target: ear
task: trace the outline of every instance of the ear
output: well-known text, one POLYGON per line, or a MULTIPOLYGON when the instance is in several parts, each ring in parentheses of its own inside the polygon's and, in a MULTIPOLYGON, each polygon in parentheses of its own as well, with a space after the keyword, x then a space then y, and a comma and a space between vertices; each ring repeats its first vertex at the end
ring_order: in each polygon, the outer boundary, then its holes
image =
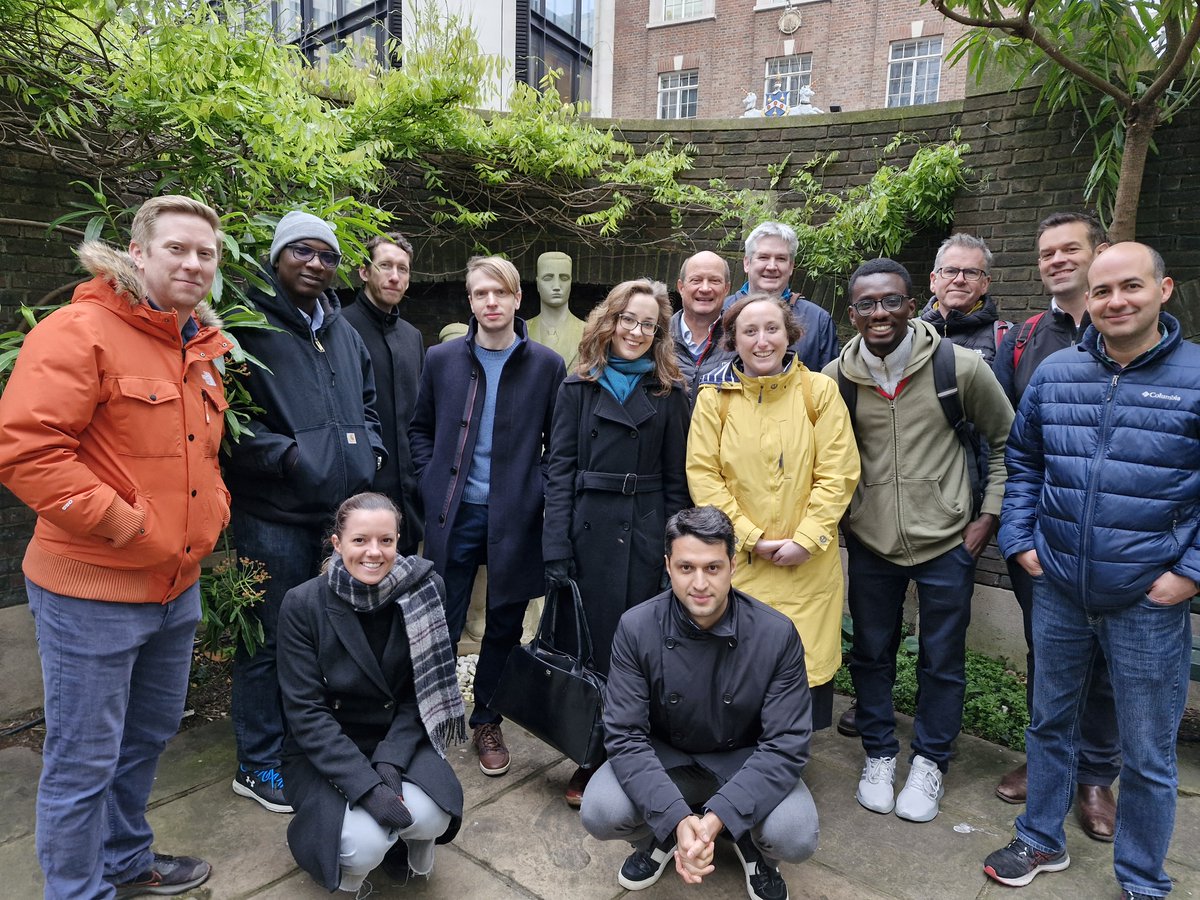
POLYGON ((1172 295, 1174 286, 1174 282, 1172 278, 1166 275, 1162 280, 1161 284, 1162 296, 1162 303, 1165 304, 1172 295))
POLYGON ((335 534, 330 537, 332 549, 340 555, 340 547, 341 543, 338 535, 335 534))
POLYGON ((138 243, 131 241, 128 248, 129 253, 139 271, 144 271, 145 266, 143 250, 138 243))
POLYGON ((747 274, 749 273, 750 259, 749 257, 743 257, 743 271, 747 274))
POLYGON ((522 291, 518 288, 515 295, 515 302, 514 309, 519 309, 521 303, 522 297, 522 291))
POLYGON ((935 284, 937 276, 936 272, 931 272, 929 276, 929 289, 931 297, 936 297, 935 284))
POLYGON ((360 266, 358 269, 358 274, 360 279, 364 284, 368 281, 369 277, 369 271, 367 266, 360 266))

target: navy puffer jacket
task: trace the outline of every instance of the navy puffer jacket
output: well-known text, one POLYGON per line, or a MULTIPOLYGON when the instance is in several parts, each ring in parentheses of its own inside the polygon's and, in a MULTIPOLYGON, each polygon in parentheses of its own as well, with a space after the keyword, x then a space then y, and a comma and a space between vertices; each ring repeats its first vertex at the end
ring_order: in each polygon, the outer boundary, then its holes
POLYGON ((1090 326, 1078 345, 1050 355, 1037 369, 1022 399, 1005 454, 1009 473, 998 540, 1005 557, 1035 548, 1046 576, 1076 598, 1087 610, 1121 609, 1140 600, 1155 579, 1167 570, 1200 581, 1200 347, 1182 340, 1179 321, 1162 312, 1165 339, 1122 370, 1098 349, 1098 332, 1090 326))

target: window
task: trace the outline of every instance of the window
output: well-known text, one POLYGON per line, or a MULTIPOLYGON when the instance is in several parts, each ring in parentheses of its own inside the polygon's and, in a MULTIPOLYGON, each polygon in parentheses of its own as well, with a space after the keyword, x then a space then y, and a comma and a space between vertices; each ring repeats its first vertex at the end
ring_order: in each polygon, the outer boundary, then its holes
POLYGON ((715 0, 649 0, 649 25, 655 26, 713 16, 715 12, 715 0))
POLYGON ((812 58, 811 54, 797 55, 767 59, 763 91, 761 96, 764 103, 767 96, 777 84, 786 92, 785 103, 789 107, 799 104, 798 88, 811 85, 812 58))
POLYGON ((276 32, 282 40, 297 43, 308 59, 317 64, 325 62, 333 54, 349 46, 358 46, 382 63, 389 62, 387 55, 387 40, 389 36, 400 37, 400 4, 395 0, 272 0, 269 9, 276 32))
POLYGON ((658 102, 658 119, 670 119, 695 118, 697 114, 698 88, 698 71, 689 71, 665 73, 659 76, 658 102))
POLYGON ((937 102, 939 92, 942 37, 935 37, 891 43, 887 91, 887 108, 937 102))
POLYGON ((537 87, 549 69, 559 69, 562 73, 555 86, 562 99, 572 101, 591 100, 592 52, 591 45, 594 39, 595 0, 535 0, 530 6, 530 21, 527 47, 522 48, 518 39, 516 79, 537 87))

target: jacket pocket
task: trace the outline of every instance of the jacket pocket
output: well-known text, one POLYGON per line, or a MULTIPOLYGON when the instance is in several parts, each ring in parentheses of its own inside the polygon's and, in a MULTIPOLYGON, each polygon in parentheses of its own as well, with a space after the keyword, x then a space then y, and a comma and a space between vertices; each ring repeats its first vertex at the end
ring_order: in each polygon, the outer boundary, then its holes
POLYGON ((298 453, 296 465, 289 477, 293 490, 318 504, 334 506, 353 494, 370 488, 375 472, 375 458, 364 427, 332 423, 298 431, 295 435, 298 453))
POLYGON ((181 456, 183 452, 183 408, 182 397, 177 386, 170 382, 152 378, 123 376, 113 378, 112 391, 106 405, 108 415, 113 425, 115 451, 121 455, 135 457, 160 457, 181 456))
POLYGON ((901 505, 900 510, 903 527, 911 543, 919 546, 939 542, 960 531, 965 525, 970 511, 946 500, 938 482, 931 479, 905 479, 900 482, 901 505))

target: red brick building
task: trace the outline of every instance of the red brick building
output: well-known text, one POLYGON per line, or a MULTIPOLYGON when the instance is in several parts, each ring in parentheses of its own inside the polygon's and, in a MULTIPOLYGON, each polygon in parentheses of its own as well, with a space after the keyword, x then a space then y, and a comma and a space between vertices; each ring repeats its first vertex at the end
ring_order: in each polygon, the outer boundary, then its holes
POLYGON ((814 105, 828 112, 833 105, 849 111, 963 98, 967 75, 964 63, 950 68, 944 60, 964 29, 917 0, 616 0, 613 58, 612 115, 617 118, 723 118, 740 116, 747 93, 756 93, 758 110, 763 108, 766 94, 778 83, 791 107, 800 103, 797 92, 801 85, 811 84, 814 105))

